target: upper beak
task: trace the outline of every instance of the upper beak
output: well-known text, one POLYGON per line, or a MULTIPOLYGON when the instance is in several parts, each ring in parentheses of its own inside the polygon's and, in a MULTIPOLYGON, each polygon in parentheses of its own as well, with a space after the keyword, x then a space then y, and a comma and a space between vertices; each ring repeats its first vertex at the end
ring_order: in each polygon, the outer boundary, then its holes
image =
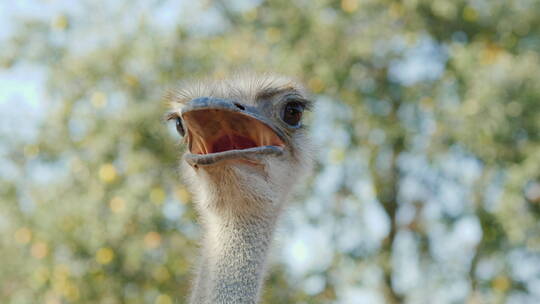
POLYGON ((259 112, 257 108, 221 98, 200 97, 190 101, 181 111, 181 115, 186 131, 186 139, 190 153, 186 155, 186 160, 192 164, 211 164, 220 160, 241 157, 246 158, 257 155, 281 154, 285 145, 285 137, 282 131, 274 127, 273 123, 259 112))

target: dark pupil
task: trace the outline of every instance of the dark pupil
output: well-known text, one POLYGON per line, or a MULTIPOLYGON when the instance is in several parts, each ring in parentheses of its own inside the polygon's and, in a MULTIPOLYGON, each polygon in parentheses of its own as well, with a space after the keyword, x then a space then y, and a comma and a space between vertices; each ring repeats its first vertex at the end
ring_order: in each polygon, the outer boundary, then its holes
POLYGON ((286 105, 283 116, 283 120, 288 124, 293 126, 298 125, 302 116, 303 108, 299 103, 295 102, 286 105))
POLYGON ((182 122, 180 118, 177 118, 176 121, 176 128, 178 132, 181 136, 184 136, 185 134, 184 128, 183 127, 182 122))

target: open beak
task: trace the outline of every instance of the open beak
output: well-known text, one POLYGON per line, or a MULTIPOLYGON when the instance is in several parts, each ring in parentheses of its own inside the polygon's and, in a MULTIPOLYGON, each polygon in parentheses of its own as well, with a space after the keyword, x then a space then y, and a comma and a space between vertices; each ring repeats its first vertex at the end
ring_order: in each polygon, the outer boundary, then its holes
POLYGON ((181 115, 184 125, 189 152, 185 156, 186 161, 192 165, 211 165, 223 160, 232 159, 244 159, 256 162, 259 157, 265 155, 282 155, 285 146, 283 134, 272 126, 271 122, 261 115, 256 108, 243 105, 225 99, 202 97, 190 101, 182 110, 181 115))

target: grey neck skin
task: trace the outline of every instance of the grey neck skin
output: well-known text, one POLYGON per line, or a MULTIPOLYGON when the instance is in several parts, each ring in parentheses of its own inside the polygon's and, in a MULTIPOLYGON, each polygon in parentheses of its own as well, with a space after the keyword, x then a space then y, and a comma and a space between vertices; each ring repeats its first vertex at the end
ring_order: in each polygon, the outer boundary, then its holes
POLYGON ((267 253, 271 243, 276 220, 276 216, 266 216, 262 214, 252 214, 248 216, 228 215, 218 215, 207 212, 203 217, 204 237, 201 250, 201 260, 190 300, 190 304, 258 303, 266 266, 267 253))

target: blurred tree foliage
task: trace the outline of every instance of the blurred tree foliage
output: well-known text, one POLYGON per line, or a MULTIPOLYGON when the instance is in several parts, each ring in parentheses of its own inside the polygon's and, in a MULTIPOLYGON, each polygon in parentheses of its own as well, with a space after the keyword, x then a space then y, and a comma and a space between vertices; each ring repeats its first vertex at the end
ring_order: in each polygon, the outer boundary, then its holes
POLYGON ((316 194, 317 179, 332 168, 336 185, 320 213, 305 212, 314 228, 331 217, 334 252, 327 267, 302 274, 299 280, 292 280, 289 271, 278 261, 272 268, 264 296, 265 303, 356 303, 355 298, 372 303, 531 303, 540 301, 540 2, 533 0, 354 0, 207 1, 183 5, 176 18, 163 25, 159 20, 178 7, 159 0, 142 10, 140 1, 126 1, 113 5, 88 1, 79 3, 83 13, 65 12, 48 20, 29 18, 17 20, 16 34, 2 45, 0 63, 6 71, 28 63, 46 69, 47 103, 37 136, 32 140, 1 134, 7 157, 2 162, 15 168, 11 174, 0 174, 0 257, 0 302, 6 303, 185 303, 199 233, 189 195, 175 170, 182 149, 169 126, 161 120, 164 107, 160 97, 179 80, 204 75, 220 76, 242 68, 296 75, 304 81, 322 106, 311 120, 315 130, 320 123, 331 127, 321 134, 318 173, 300 195, 299 201, 309 201, 316 194), (367 235, 348 224, 361 221, 367 195, 383 216, 383 235, 368 247, 363 240, 339 247, 342 235, 367 235), (306 288, 313 281, 322 282, 318 288, 306 288))

